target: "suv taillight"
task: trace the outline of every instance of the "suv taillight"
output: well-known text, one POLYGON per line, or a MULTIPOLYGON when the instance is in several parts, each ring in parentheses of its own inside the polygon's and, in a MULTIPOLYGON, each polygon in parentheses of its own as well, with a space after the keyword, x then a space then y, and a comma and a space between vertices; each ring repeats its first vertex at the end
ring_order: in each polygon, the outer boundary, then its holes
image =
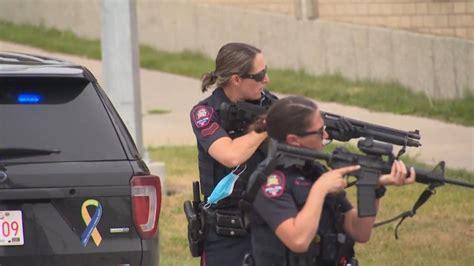
POLYGON ((161 206, 161 185, 159 177, 150 175, 148 176, 134 176, 131 180, 133 218, 136 229, 137 228, 138 232, 142 239, 149 239, 155 236, 157 229, 161 206))

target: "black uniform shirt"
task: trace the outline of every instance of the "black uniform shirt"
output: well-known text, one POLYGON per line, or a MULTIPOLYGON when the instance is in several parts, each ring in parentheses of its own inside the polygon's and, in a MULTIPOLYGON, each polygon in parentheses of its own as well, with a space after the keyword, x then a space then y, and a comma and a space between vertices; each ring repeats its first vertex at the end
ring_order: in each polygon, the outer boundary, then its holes
MULTIPOLYGON (((304 171, 300 168, 292 167, 274 171, 271 175, 267 177, 267 182, 263 184, 255 199, 253 206, 253 212, 251 216, 252 222, 252 244, 256 265, 296 265, 290 258, 292 253, 281 241, 275 234, 275 230, 281 223, 290 218, 296 217, 297 213, 303 208, 311 188, 315 179, 321 175, 325 170, 321 165, 315 167, 311 167, 309 171, 304 171)), ((335 194, 329 194, 325 199, 318 230, 318 234, 324 234, 336 232, 336 227, 342 224, 336 222, 334 210, 334 206, 339 206, 339 211, 343 213, 348 211, 353 208, 346 196, 345 191, 335 194)), ((334 265, 334 261, 326 263, 318 259, 317 265, 334 265)), ((308 251, 309 257, 313 256, 310 250, 308 251)))
POLYGON ((197 140, 198 145, 207 153, 207 151, 213 142, 219 138, 228 136, 227 132, 220 126, 221 120, 218 111, 219 106, 224 102, 231 102, 226 96, 221 88, 217 88, 212 94, 211 96, 202 101, 197 105, 192 108, 191 115, 191 122, 193 130, 197 140))
MULTIPOLYGON (((245 132, 235 132, 232 130, 226 131, 222 125, 223 119, 219 113, 219 110, 223 102, 232 104, 225 94, 222 88, 216 88, 210 96, 193 107, 190 115, 192 127, 197 140, 200 178, 203 194, 207 197, 209 196, 217 183, 232 170, 219 163, 209 155, 208 150, 211 145, 218 139, 224 137, 229 137, 233 139, 245 132)), ((246 185, 246 179, 258 163, 266 157, 261 151, 256 151, 246 163, 247 169, 237 181, 234 187, 234 191, 230 198, 239 198, 246 185)), ((265 91, 260 100, 250 102, 264 107, 269 106, 277 97, 270 93, 265 91)))
MULTIPOLYGON (((262 219, 260 223, 265 222, 274 232, 281 223, 290 218, 296 217, 297 213, 304 205, 315 178, 319 176, 322 172, 318 174, 314 171, 310 173, 302 173, 297 167, 293 167, 283 170, 275 170, 271 175, 267 177, 267 182, 262 186, 255 199, 254 204, 254 209, 257 214, 256 220, 262 219)), ((340 204, 342 213, 349 211, 353 207, 347 199, 345 191, 334 194, 330 194, 326 197, 325 202, 340 204)))
POLYGON ((224 102, 230 103, 222 88, 218 88, 213 91, 212 95, 198 103, 197 105, 193 107, 190 114, 191 124, 197 141, 199 166, 200 177, 203 194, 207 197, 209 196, 214 188, 215 184, 231 170, 222 165, 216 161, 209 155, 208 150, 214 141, 220 138, 229 136, 227 132, 221 127, 221 119, 218 112, 220 105, 224 102))

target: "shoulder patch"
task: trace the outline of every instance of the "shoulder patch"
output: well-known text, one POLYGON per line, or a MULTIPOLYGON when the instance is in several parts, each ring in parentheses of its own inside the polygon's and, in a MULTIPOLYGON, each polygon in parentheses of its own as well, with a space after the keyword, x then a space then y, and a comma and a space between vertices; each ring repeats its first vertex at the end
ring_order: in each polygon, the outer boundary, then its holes
POLYGON ((276 198, 282 195, 284 191, 285 187, 286 177, 284 173, 280 171, 274 171, 272 174, 267 177, 267 183, 262 186, 262 190, 265 196, 269 198, 276 198))
POLYGON ((211 136, 212 135, 218 130, 220 126, 215 122, 214 122, 210 124, 211 125, 201 130, 201 134, 205 137, 211 136))
POLYGON ((205 105, 201 105, 194 107, 192 111, 192 118, 193 122, 197 128, 202 128, 208 125, 211 120, 212 115, 214 111, 212 107, 204 106, 205 105))

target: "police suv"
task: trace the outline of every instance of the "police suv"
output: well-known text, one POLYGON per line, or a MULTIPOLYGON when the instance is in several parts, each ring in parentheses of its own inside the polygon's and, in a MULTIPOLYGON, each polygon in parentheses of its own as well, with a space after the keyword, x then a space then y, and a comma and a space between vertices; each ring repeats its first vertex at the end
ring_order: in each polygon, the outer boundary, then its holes
POLYGON ((123 122, 92 74, 84 67, 54 59, 24 54, 0 52, 0 265, 158 265, 159 254, 157 233, 161 202, 161 189, 159 177, 150 174, 123 122))

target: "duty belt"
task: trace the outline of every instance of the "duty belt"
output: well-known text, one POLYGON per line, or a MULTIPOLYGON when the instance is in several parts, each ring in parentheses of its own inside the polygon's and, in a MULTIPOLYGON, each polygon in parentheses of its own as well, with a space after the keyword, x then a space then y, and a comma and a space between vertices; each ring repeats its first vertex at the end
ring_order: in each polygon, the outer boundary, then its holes
POLYGON ((227 210, 217 209, 207 208, 209 209, 204 209, 206 224, 211 227, 215 226, 216 233, 221 236, 236 237, 246 236, 248 233, 244 226, 242 216, 240 210, 227 210))

